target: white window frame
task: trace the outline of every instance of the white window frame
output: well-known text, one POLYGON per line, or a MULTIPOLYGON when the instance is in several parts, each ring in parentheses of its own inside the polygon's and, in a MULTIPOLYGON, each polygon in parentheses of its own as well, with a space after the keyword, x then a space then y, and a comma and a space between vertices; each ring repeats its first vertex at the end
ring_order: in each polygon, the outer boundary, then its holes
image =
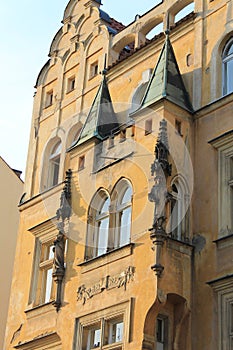
POLYGON ((168 316, 162 315, 163 314, 157 316, 156 323, 156 350, 167 350, 168 348, 168 316), (161 321, 162 325, 162 331, 161 338, 161 342, 157 340, 158 328, 158 320, 161 321))
POLYGON ((231 349, 230 344, 231 340, 233 337, 233 316, 231 310, 233 303, 233 276, 228 277, 220 279, 216 281, 209 282, 213 289, 216 294, 217 300, 217 306, 218 328, 218 350, 227 350, 231 349))
MULTIPOLYGON (((74 341, 74 346, 73 350, 78 350, 82 349, 83 343, 83 331, 92 331, 96 325, 100 325, 101 329, 101 333, 100 346, 97 348, 93 348, 100 350, 109 349, 124 350, 125 346, 130 340, 130 324, 132 304, 132 298, 110 307, 107 307, 103 309, 81 317, 76 319, 76 323, 74 341), (117 342, 111 342, 110 338, 110 334, 106 334, 106 325, 117 320, 121 320, 123 323, 123 333, 122 340, 117 342)), ((88 333, 87 345, 85 350, 92 350, 91 345, 89 339, 90 337, 88 333)))
POLYGON ((88 215, 87 236, 86 240, 85 261, 102 255, 110 251, 124 246, 130 243, 131 237, 132 211, 133 188, 129 180, 122 178, 117 183, 113 190, 111 196, 103 188, 97 191, 93 198, 89 207, 88 215), (108 218, 108 233, 106 239, 106 244, 102 248, 106 249, 102 253, 98 251, 99 241, 100 237, 99 234, 99 230, 101 222, 108 218), (127 225, 127 237, 122 238, 122 225, 121 221, 123 213, 130 208, 129 221, 129 228, 127 225), (102 199, 109 197, 109 210, 107 211, 101 212, 101 208, 104 203, 102 199), (121 203, 125 193, 129 188, 131 191, 131 200, 124 203, 121 203))
POLYGON ((190 237, 189 228, 189 209, 190 197, 188 192, 188 188, 184 179, 180 175, 176 175, 171 182, 171 190, 170 195, 171 193, 170 216, 169 221, 167 227, 167 231, 169 231, 172 238, 181 241, 188 241, 190 237), (172 190, 174 184, 179 192, 176 192, 172 190), (173 227, 174 222, 178 223, 176 228, 173 227), (176 202, 172 209, 172 201, 176 202))
POLYGON ((233 130, 222 136, 209 142, 217 149, 218 153, 218 211, 219 233, 219 238, 229 235, 233 233, 233 176, 233 172, 232 168, 233 164, 233 130))
POLYGON ((52 246, 58 232, 54 223, 50 220, 31 229, 30 230, 35 237, 35 243, 33 265, 31 283, 30 293, 29 298, 29 306, 33 307, 46 304, 47 303, 54 300, 55 296, 55 287, 54 281, 52 281, 51 292, 49 300, 45 301, 46 284, 45 277, 45 271, 53 266, 53 258, 47 259, 43 256, 43 248, 47 248, 50 246, 52 246))
POLYGON ((107 252, 108 247, 109 225, 109 210, 102 212, 104 206, 106 201, 109 200, 109 207, 110 205, 110 197, 107 191, 101 189, 97 191, 92 200, 89 209, 88 217, 87 235, 86 246, 86 250, 85 255, 87 260, 100 256, 107 252), (100 235, 100 226, 102 221, 108 219, 108 226, 106 239, 106 243, 105 247, 99 247, 100 235), (105 251, 101 253, 99 249, 105 249, 105 251))
POLYGON ((115 233, 114 238, 114 248, 117 248, 125 245, 129 243, 130 243, 131 232, 132 210, 132 200, 133 192, 131 184, 126 180, 122 180, 121 180, 117 186, 121 188, 118 194, 117 199, 115 211, 115 222, 114 229, 115 233), (127 236, 125 242, 122 236, 122 217, 124 213, 127 209, 130 209, 130 225, 127 229, 127 236), (131 200, 126 202, 122 203, 123 198, 127 190, 131 190, 131 200), (124 183, 122 184, 121 185, 121 181, 124 183))
POLYGON ((227 72, 228 63, 231 61, 233 61, 233 53, 229 54, 227 54, 227 52, 232 45, 233 47, 233 38, 231 38, 227 43, 223 51, 222 58, 222 85, 223 95, 226 95, 232 92, 233 92, 233 88, 232 90, 229 90, 228 81, 228 74, 231 74, 227 72))
POLYGON ((48 179, 47 188, 50 188, 57 185, 59 181, 59 177, 61 158, 61 150, 62 146, 61 141, 58 141, 53 147, 49 157, 48 175, 48 179))

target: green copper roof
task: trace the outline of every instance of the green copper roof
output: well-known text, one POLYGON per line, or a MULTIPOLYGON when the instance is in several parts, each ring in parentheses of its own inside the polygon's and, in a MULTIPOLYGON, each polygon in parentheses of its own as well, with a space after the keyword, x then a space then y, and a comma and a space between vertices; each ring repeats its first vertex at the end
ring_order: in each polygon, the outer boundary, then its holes
POLYGON ((96 137, 102 140, 110 135, 112 131, 118 127, 119 125, 117 120, 116 115, 113 109, 111 98, 107 84, 105 75, 103 75, 103 79, 94 100, 89 112, 85 123, 81 131, 78 139, 75 146, 84 142, 88 140, 93 137, 96 137))
POLYGON ((160 99, 165 98, 185 109, 192 112, 193 110, 189 97, 183 82, 175 56, 174 51, 169 38, 168 34, 166 34, 166 39, 156 66, 153 72, 149 82, 144 96, 141 103, 141 108, 147 107, 153 103, 160 100, 160 99))

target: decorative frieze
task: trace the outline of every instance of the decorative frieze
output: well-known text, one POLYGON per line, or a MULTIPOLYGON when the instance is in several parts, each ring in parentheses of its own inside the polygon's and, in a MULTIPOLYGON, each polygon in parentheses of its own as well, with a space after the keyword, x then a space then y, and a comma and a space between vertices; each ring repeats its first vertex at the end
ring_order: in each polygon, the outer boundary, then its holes
POLYGON ((109 275, 102 278, 96 283, 90 287, 86 287, 84 283, 78 288, 77 293, 77 301, 82 300, 84 305, 86 303, 87 299, 89 299, 98 294, 103 292, 105 290, 110 290, 114 288, 117 288, 124 287, 125 291, 129 282, 133 281, 134 275, 134 267, 130 266, 127 269, 118 274, 113 276, 109 276, 109 275))

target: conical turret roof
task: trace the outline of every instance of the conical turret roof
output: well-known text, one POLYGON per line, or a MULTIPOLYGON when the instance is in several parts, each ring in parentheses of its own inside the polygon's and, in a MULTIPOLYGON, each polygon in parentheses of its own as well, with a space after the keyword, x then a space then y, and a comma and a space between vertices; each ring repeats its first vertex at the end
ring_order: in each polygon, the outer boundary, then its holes
POLYGON ((141 103, 141 108, 147 107, 155 102, 159 101, 160 99, 165 98, 185 109, 192 113, 193 109, 189 96, 187 92, 181 75, 179 69, 176 59, 174 51, 167 31, 166 35, 166 39, 157 63, 151 77, 149 82, 144 96, 141 103))
POLYGON ((77 141, 74 145, 75 146, 84 142, 88 140, 93 137, 97 137, 98 139, 102 140, 111 135, 112 131, 116 129, 119 125, 117 118, 112 105, 111 97, 109 91, 105 74, 103 74, 103 78, 94 100, 87 117, 85 124, 84 124, 77 141))

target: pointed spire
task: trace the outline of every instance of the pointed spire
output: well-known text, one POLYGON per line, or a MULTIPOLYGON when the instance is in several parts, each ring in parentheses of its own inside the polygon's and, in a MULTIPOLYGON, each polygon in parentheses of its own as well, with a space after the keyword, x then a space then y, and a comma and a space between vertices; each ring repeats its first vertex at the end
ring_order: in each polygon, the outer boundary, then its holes
POLYGON ((107 137, 111 135, 111 132, 119 126, 116 115, 113 108, 111 98, 108 87, 107 82, 106 75, 107 71, 105 67, 102 73, 103 78, 92 105, 89 112, 85 123, 80 133, 79 138, 73 147, 86 141, 92 138, 92 137, 96 137, 102 140, 107 137))
POLYGON ((146 91, 141 104, 141 108, 147 107, 163 98, 165 98, 170 101, 191 112, 193 111, 193 109, 181 75, 179 69, 175 56, 174 51, 169 38, 169 32, 170 31, 166 30, 166 39, 159 58, 147 87, 146 91))

